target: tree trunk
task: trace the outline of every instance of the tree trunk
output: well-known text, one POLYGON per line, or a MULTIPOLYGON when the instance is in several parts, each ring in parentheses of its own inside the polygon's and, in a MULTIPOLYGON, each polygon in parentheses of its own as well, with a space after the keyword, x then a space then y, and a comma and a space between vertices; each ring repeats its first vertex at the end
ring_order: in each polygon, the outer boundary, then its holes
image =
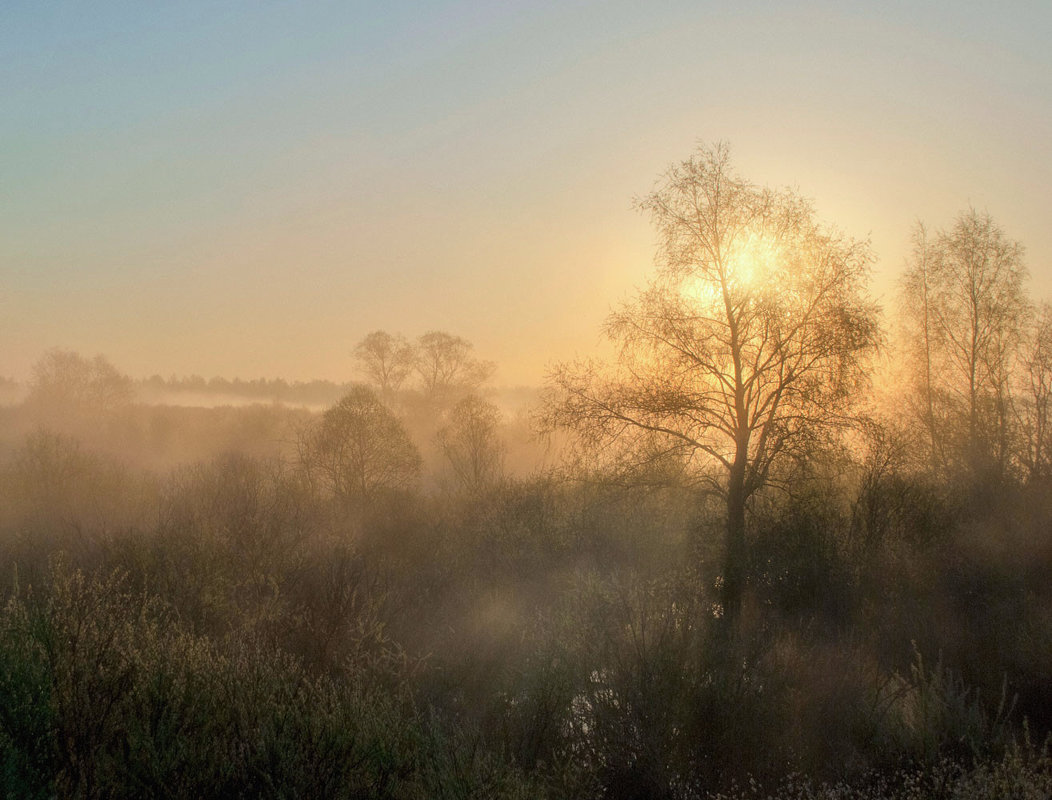
POLYGON ((747 557, 745 531, 745 464, 743 459, 736 459, 730 471, 727 498, 727 511, 724 560, 721 599, 723 614, 723 627, 730 632, 736 630, 741 610, 745 579, 747 557))

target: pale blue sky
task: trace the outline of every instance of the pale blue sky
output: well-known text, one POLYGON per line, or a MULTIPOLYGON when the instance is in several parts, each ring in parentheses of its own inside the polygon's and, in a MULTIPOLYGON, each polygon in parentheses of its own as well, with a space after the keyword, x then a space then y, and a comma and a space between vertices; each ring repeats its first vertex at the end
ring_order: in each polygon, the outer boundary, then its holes
POLYGON ((462 334, 501 366, 500 382, 538 381, 547 361, 590 351, 606 310, 650 272, 653 236, 630 204, 671 161, 687 156, 697 141, 728 140, 741 173, 760 183, 795 186, 815 200, 823 218, 857 237, 871 236, 879 259, 875 292, 886 295, 903 260, 913 219, 944 227, 968 204, 987 210, 1026 247, 1037 294, 1052 295, 1052 3, 686 3, 426 3, 6 2, 0 10, 0 372, 21 377, 46 347, 61 346, 105 355, 130 373, 348 378, 353 343, 380 326, 412 335, 434 327, 462 334))

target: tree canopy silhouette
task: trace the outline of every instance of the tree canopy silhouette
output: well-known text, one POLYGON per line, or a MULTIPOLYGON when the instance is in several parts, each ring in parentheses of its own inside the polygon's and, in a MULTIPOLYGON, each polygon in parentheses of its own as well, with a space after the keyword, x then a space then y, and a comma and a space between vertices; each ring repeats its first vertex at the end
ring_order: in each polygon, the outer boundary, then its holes
POLYGON ((413 369, 415 354, 412 346, 400 335, 393 335, 385 331, 380 330, 372 332, 362 339, 355 347, 354 354, 359 369, 379 391, 383 398, 399 390, 413 369))
POLYGON ((134 396, 131 380, 101 355, 89 359, 75 352, 55 348, 46 352, 34 366, 27 403, 50 413, 67 414, 71 412, 84 413, 97 413, 121 408, 131 402, 134 396))
POLYGON ((408 488, 419 475, 421 460, 418 452, 401 422, 379 399, 371 389, 360 385, 354 388, 334 406, 324 413, 318 423, 303 432, 298 443, 300 463, 311 485, 324 491, 348 505, 360 505, 387 491, 408 488))
POLYGON ((811 205, 792 191, 773 191, 740 178, 731 167, 727 145, 698 149, 687 161, 671 166, 652 192, 636 202, 640 210, 649 214, 659 234, 656 273, 646 289, 609 316, 603 332, 618 347, 615 364, 581 363, 557 366, 550 375, 547 422, 571 428, 586 445, 642 444, 650 456, 677 456, 707 489, 717 492, 726 502, 722 603, 725 620, 733 623, 741 606, 746 560, 746 506, 751 496, 774 480, 777 465, 808 448, 821 434, 844 426, 856 389, 865 381, 867 358, 879 343, 878 310, 865 293, 871 259, 869 247, 819 223, 811 205))

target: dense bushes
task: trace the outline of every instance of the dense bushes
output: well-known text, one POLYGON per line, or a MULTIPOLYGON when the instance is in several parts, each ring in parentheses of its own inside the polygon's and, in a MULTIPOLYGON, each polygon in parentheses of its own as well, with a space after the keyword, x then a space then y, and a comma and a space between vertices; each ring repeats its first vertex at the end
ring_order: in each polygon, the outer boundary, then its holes
POLYGON ((0 538, 5 557, 0 637, 0 792, 8 796, 131 796, 693 798, 763 796, 760 786, 786 797, 969 797, 996 790, 1041 796, 1052 780, 1043 741, 1052 724, 1047 676, 1052 659, 1052 603, 1047 584, 1051 510, 1036 487, 1010 486, 979 503, 967 487, 937 484, 899 468, 817 470, 790 495, 771 493, 758 498, 752 512, 750 576, 739 627, 731 636, 719 622, 718 517, 688 485, 537 478, 500 481, 468 491, 400 491, 363 507, 335 502, 289 458, 229 453, 157 473, 147 473, 66 436, 39 431, 20 441, 0 468, 4 494, 0 538))
POLYGON ((138 797, 389 797, 482 796, 481 787, 519 785, 511 773, 470 752, 440 725, 428 725, 413 701, 404 675, 390 661, 359 660, 330 675, 315 674, 294 656, 247 631, 216 640, 187 633, 161 601, 132 591, 124 575, 88 576, 56 560, 45 585, 21 590, 9 600, 0 619, 0 778, 5 796, 138 797), (444 763, 456 766, 455 775, 438 768, 444 763))

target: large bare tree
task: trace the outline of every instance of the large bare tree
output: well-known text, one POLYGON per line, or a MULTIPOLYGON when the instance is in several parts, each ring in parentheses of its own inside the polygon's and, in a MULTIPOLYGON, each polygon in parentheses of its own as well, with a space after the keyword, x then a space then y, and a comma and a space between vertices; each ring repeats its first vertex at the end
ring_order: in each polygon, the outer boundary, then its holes
POLYGON ((677 455, 707 488, 718 493, 726 503, 722 604, 725 619, 732 625, 740 611, 746 566, 746 511, 749 498, 773 480, 779 464, 805 448, 815 437, 846 424, 851 401, 866 376, 866 360, 879 340, 878 311, 865 292, 871 259, 868 246, 820 225, 810 204, 791 191, 775 191, 752 184, 733 172, 726 145, 717 145, 671 167, 650 194, 637 201, 640 209, 650 215, 659 235, 656 273, 647 288, 608 317, 604 332, 618 348, 615 364, 563 364, 552 371, 548 394, 548 422, 572 428, 585 443, 645 441, 649 452, 677 455))

